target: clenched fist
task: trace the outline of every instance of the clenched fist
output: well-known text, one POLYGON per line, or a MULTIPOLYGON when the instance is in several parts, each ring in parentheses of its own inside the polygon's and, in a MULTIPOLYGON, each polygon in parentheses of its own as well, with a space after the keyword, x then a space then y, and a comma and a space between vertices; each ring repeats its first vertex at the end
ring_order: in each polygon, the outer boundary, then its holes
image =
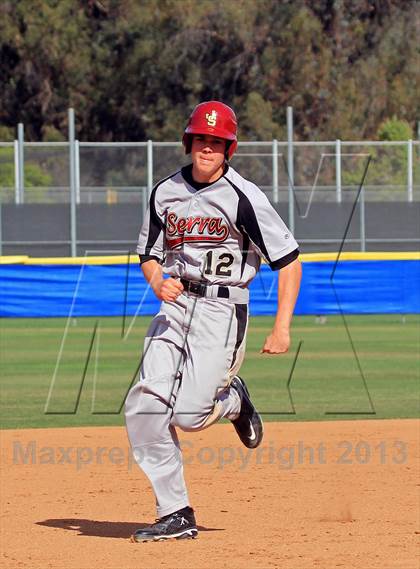
POLYGON ((182 284, 179 280, 172 278, 163 279, 158 283, 154 289, 155 294, 160 300, 168 302, 175 301, 182 292, 184 288, 182 284))
POLYGON ((277 354, 286 353, 290 346, 290 334, 289 330, 282 329, 280 330, 273 330, 271 334, 266 338, 264 345, 260 353, 277 354))

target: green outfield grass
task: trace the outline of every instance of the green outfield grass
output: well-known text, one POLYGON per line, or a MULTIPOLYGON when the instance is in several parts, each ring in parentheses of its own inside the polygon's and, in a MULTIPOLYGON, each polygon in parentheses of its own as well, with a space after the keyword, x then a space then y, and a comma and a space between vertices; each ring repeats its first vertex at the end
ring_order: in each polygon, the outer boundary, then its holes
MULTIPOLYGON (((281 356, 264 356, 258 353, 274 319, 270 317, 254 317, 250 322, 247 353, 241 372, 248 384, 255 402, 267 420, 289 421, 367 418, 402 418, 419 416, 419 316, 386 315, 382 316, 348 316, 347 322, 373 405, 373 409, 344 327, 341 317, 328 317, 326 324, 317 324, 314 317, 298 317, 294 319, 292 347, 289 354, 281 356), (287 387, 294 358, 300 342, 301 347, 290 383, 291 402, 287 387)), ((67 320, 63 319, 4 319, 0 320, 1 360, 1 428, 16 428, 93 425, 124 425, 123 414, 118 412, 139 362, 144 333, 151 318, 136 318, 126 339, 122 339, 122 318, 100 318, 94 342, 91 337, 97 318, 81 318, 70 322, 48 407, 48 415, 44 412, 67 320), (74 411, 83 376, 85 378, 77 411, 74 411)), ((126 329, 132 322, 127 320, 126 329)))

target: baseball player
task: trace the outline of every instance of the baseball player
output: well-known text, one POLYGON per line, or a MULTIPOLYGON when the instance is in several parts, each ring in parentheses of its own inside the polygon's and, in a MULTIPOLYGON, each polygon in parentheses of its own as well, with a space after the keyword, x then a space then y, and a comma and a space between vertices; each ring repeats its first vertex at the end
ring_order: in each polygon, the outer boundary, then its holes
POLYGON ((185 152, 191 155, 192 163, 158 183, 151 193, 149 207, 141 230, 137 249, 143 274, 162 304, 146 335, 139 382, 130 390, 126 402, 126 425, 135 459, 150 481, 156 497, 158 519, 156 523, 138 530, 131 539, 138 542, 174 538, 195 538, 198 533, 194 513, 189 501, 183 474, 182 456, 176 429, 196 431, 206 428, 224 417, 230 420, 243 444, 252 449, 259 445, 263 436, 262 421, 250 398, 245 382, 237 375, 243 359, 248 319, 249 284, 258 272, 262 258, 275 270, 281 270, 278 288, 278 309, 273 330, 265 341, 262 352, 273 354, 287 352, 290 342, 289 330, 301 278, 298 244, 260 189, 240 176, 229 164, 237 146, 237 122, 233 109, 218 101, 200 103, 191 115, 183 137, 185 152))

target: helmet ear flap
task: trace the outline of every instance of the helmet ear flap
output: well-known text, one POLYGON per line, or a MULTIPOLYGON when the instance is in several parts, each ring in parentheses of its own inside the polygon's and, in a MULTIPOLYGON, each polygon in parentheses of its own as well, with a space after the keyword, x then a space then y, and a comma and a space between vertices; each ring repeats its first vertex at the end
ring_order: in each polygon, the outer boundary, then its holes
POLYGON ((231 145, 232 147, 233 141, 230 141, 226 140, 225 155, 225 159, 228 160, 230 159, 230 154, 231 156, 230 149, 231 145))
POLYGON ((227 160, 230 160, 233 156, 236 151, 237 147, 237 141, 228 141, 226 148, 225 155, 227 160))
POLYGON ((185 149, 185 154, 187 154, 187 155, 191 153, 192 145, 192 135, 190 134, 185 133, 183 136, 182 141, 183 144, 185 149))

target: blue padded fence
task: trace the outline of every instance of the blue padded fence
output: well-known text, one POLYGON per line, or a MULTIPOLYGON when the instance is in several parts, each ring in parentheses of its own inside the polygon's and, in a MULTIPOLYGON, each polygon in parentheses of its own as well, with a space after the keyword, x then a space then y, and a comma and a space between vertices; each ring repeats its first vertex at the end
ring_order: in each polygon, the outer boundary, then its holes
MULTIPOLYGON (((7 264, 0 264, 0 317, 34 317, 101 316, 144 315, 152 315, 158 310, 159 302, 148 287, 136 263, 124 264, 7 264)), ((332 281, 331 276, 335 261, 303 262, 303 280, 295 313, 302 315, 325 315, 343 312, 349 314, 392 313, 420 313, 420 259, 386 260, 342 260, 338 264, 332 281)), ((277 272, 273 272, 265 264, 251 285, 251 315, 275 315, 277 299, 277 272)))

